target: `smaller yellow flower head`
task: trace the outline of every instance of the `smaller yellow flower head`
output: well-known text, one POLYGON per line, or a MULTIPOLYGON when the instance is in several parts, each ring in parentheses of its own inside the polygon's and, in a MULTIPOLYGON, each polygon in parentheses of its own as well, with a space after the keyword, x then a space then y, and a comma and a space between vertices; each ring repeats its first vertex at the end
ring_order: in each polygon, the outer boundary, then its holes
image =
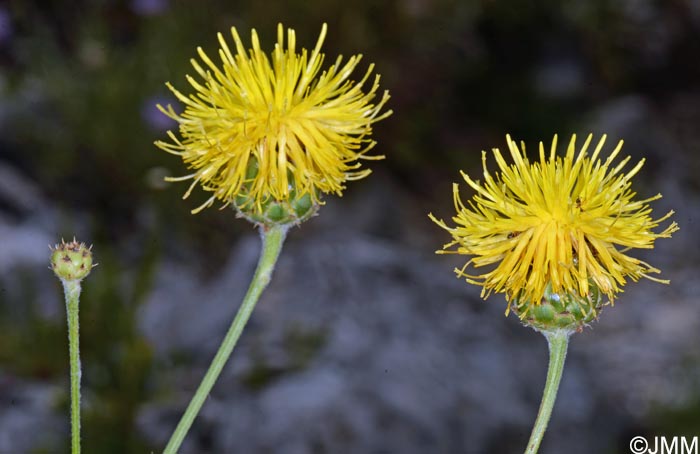
POLYGON ((557 138, 555 134, 548 156, 543 144, 539 143, 539 162, 530 162, 526 156, 524 144, 519 148, 509 135, 507 141, 513 164, 508 164, 498 149, 492 150, 500 171, 493 177, 486 168, 486 152, 482 154, 484 182, 475 181, 462 172, 463 179, 477 192, 466 206, 460 198, 457 183, 452 186, 457 213, 453 220, 457 226, 450 227, 430 214, 432 220, 452 234, 453 240, 437 253, 456 253, 472 256, 462 269, 455 270, 458 276, 466 278, 467 282, 482 286, 482 297, 494 292, 504 293, 509 304, 515 300, 537 306, 547 294, 569 294, 586 296, 599 291, 613 301, 616 294, 621 291, 628 277, 634 281, 642 277, 665 283, 648 275, 661 271, 625 253, 634 248, 651 249, 656 238, 666 238, 679 229, 675 221, 659 233, 652 231, 672 215, 672 211, 658 219, 652 219, 648 202, 661 198, 660 194, 645 200, 634 200, 635 194, 631 188, 631 179, 642 167, 644 159, 626 173, 622 170, 629 160, 629 156, 614 166, 613 161, 621 150, 622 140, 605 161, 598 159, 606 138, 602 136, 590 157, 587 152, 593 137, 589 135, 580 151, 576 152, 576 135, 571 137, 565 156, 556 156, 557 138), (476 268, 491 266, 489 271, 474 276, 464 271, 471 265, 476 268))
POLYGON ((168 83, 168 87, 186 107, 180 115, 170 105, 160 110, 178 122, 181 139, 169 131, 171 143, 157 141, 157 147, 181 157, 193 173, 169 181, 194 179, 184 199, 197 183, 214 195, 192 213, 211 205, 216 199, 260 213, 268 202, 284 202, 305 197, 318 205, 320 193, 342 194, 346 181, 366 177, 371 170, 362 168, 358 160, 384 158, 366 154, 375 144, 370 138, 373 123, 390 116, 391 111, 380 112, 389 97, 387 91, 375 102, 379 84, 378 74, 370 81, 373 64, 358 83, 349 80, 362 55, 351 56, 343 65, 340 55, 329 68, 320 73, 325 56, 320 51, 328 29, 324 23, 315 48, 310 52, 304 49, 297 53, 295 32, 292 28, 285 31, 280 23, 277 30, 277 42, 269 57, 262 49, 255 29, 251 32, 252 49, 246 49, 235 28, 230 29, 236 52, 231 50, 223 36, 218 34, 220 64, 216 63, 199 47, 198 54, 202 64, 192 58, 191 63, 200 80, 186 76, 195 93, 185 95, 168 83))

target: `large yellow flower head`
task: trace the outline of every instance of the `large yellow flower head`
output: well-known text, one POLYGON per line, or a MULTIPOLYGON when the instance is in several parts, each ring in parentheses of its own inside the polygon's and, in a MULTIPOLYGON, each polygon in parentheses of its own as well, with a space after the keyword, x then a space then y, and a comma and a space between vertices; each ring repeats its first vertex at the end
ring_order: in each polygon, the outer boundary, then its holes
POLYGON ((252 49, 246 49, 235 28, 231 29, 235 52, 231 50, 223 36, 218 33, 220 64, 215 64, 200 47, 198 53, 202 63, 192 59, 191 63, 200 80, 186 76, 195 93, 185 95, 168 83, 168 87, 186 107, 180 115, 170 106, 160 109, 179 123, 180 139, 170 130, 168 135, 172 143, 157 141, 156 145, 166 151, 180 156, 193 173, 169 181, 194 179, 185 196, 198 184, 213 195, 194 212, 198 212, 218 199, 248 213, 260 214, 268 208, 270 203, 304 201, 314 204, 320 203, 320 193, 342 194, 346 181, 359 179, 368 175, 370 170, 361 167, 359 160, 384 158, 367 152, 376 144, 370 138, 373 123, 390 116, 391 111, 380 112, 390 95, 385 91, 377 101, 379 75, 370 80, 373 64, 358 83, 349 80, 362 55, 351 56, 345 63, 340 55, 331 66, 321 72, 324 56, 320 51, 328 29, 324 23, 315 48, 310 52, 304 49, 297 53, 295 31, 279 24, 277 32, 277 42, 269 57, 262 49, 255 29, 251 32, 252 49))
MULTIPOLYGON (((574 134, 563 157, 556 155, 557 139, 555 135, 548 154, 540 141, 538 162, 529 162, 522 143, 520 149, 508 135, 507 142, 513 164, 508 164, 498 149, 492 150, 500 171, 494 177, 486 168, 486 152, 482 153, 484 182, 475 181, 462 172, 463 179, 477 192, 467 206, 461 200, 456 183, 453 187, 454 201, 457 213, 453 220, 457 226, 451 227, 431 216, 436 223, 451 233, 454 239, 438 253, 456 253, 472 256, 463 268, 454 271, 469 282, 483 287, 482 296, 488 296, 491 292, 504 293, 508 302, 520 306, 519 315, 524 316, 528 310, 555 295, 578 295, 588 299, 603 293, 611 302, 629 278, 635 281, 642 277, 667 283, 649 276, 660 270, 626 253, 633 248, 652 249, 656 238, 667 238, 679 228, 674 222, 657 234, 653 230, 672 215, 672 211, 658 219, 652 219, 648 202, 661 198, 660 194, 644 200, 634 200, 635 194, 631 187, 631 179, 642 167, 644 159, 627 172, 622 172, 630 157, 617 164, 612 164, 622 147, 622 141, 603 162, 599 157, 605 141, 604 135, 590 156, 587 151, 592 140, 590 134, 578 153, 574 134), (475 268, 490 266, 490 270, 476 275, 468 274, 465 269, 471 265, 475 268)), ((595 304, 584 309, 595 310, 595 304)))

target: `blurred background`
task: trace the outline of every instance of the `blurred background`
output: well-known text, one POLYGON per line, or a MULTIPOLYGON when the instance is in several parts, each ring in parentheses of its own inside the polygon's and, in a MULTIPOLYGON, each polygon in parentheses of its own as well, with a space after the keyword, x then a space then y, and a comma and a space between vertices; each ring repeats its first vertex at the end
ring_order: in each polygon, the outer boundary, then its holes
POLYGON ((453 453, 482 454, 523 452, 537 410, 546 372, 546 340, 504 314, 505 302, 498 294, 483 302, 478 289, 456 279, 452 271, 464 258, 433 255, 449 238, 426 218, 429 211, 448 220, 453 214, 451 188, 461 169, 478 178, 482 151, 504 146, 507 132, 536 151, 537 141, 608 132, 608 151, 624 138, 623 154, 648 160, 633 186, 641 198, 664 193, 653 205, 657 217, 674 208, 681 231, 637 256, 662 269, 670 287, 646 281, 631 285, 593 326, 573 338, 559 398, 541 453, 627 453, 632 436, 700 435, 700 245, 698 241, 700 146, 700 3, 692 0, 489 1, 411 0, 332 2, 319 1, 19 0, 0 2, 0 454, 68 453, 68 364, 64 302, 59 282, 48 269, 49 245, 74 236, 93 245, 98 266, 84 283, 80 314, 83 375, 83 451, 90 453, 145 453, 161 451, 226 330, 248 284, 257 259, 259 240, 253 228, 228 209, 189 213, 207 198, 201 190, 182 202, 187 183, 165 184, 162 177, 187 173, 180 160, 152 146, 174 124, 156 110, 155 103, 174 103, 164 83, 189 91, 185 76, 199 44, 212 56, 217 51, 216 33, 236 26, 248 46, 250 28, 257 28, 265 48, 272 50, 278 21, 296 29, 298 46, 313 47, 323 22, 330 24, 324 50, 329 60, 358 53, 366 55, 357 76, 373 61, 395 114, 375 126, 376 151, 387 156, 368 179, 350 185, 343 198, 329 197, 319 216, 291 231, 271 285, 262 298, 238 346, 183 446, 182 454, 205 453, 453 453))

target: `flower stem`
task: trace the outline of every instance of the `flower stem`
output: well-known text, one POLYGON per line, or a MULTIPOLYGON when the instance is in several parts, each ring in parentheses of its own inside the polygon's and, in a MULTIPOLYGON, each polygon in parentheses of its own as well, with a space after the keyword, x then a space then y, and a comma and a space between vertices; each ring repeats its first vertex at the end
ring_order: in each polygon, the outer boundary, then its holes
POLYGON ((543 331, 543 333, 547 339, 549 347, 549 364, 546 382, 540 407, 538 413, 525 454, 537 454, 541 442, 548 424, 556 398, 564 366, 569 341, 570 331, 565 330, 543 331))
POLYGON ((261 227, 262 246, 261 255, 254 275, 248 290, 238 311, 215 356, 191 401, 171 437, 165 449, 163 454, 177 454, 179 448, 234 348, 262 292, 269 283, 289 226, 284 226, 261 227))
POLYGON ((69 347, 71 402, 71 454, 80 454, 80 390, 81 370, 79 350, 79 298, 81 291, 81 285, 79 280, 69 280, 61 279, 63 285, 66 304, 68 329, 69 347))

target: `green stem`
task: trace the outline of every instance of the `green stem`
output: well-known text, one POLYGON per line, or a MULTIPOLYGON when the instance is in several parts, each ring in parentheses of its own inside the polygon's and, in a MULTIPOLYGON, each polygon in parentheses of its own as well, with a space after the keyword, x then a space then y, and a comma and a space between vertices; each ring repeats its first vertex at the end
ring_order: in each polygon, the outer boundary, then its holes
POLYGON ((269 283, 289 226, 274 226, 269 228, 261 227, 262 246, 261 255, 253 279, 240 307, 210 366, 170 439, 163 454, 176 454, 180 446, 233 350, 262 292, 269 283))
POLYGON ((570 332, 565 330, 557 330, 549 332, 544 330, 543 332, 548 341, 549 349, 549 364, 546 382, 540 407, 538 413, 525 454, 537 454, 541 442, 548 424, 556 398, 564 366, 567 351, 570 332))
POLYGON ((80 454, 80 390, 81 370, 79 350, 79 298, 81 290, 81 285, 79 280, 67 280, 61 279, 63 285, 66 304, 68 329, 69 345, 71 404, 71 450, 72 454, 80 454))

